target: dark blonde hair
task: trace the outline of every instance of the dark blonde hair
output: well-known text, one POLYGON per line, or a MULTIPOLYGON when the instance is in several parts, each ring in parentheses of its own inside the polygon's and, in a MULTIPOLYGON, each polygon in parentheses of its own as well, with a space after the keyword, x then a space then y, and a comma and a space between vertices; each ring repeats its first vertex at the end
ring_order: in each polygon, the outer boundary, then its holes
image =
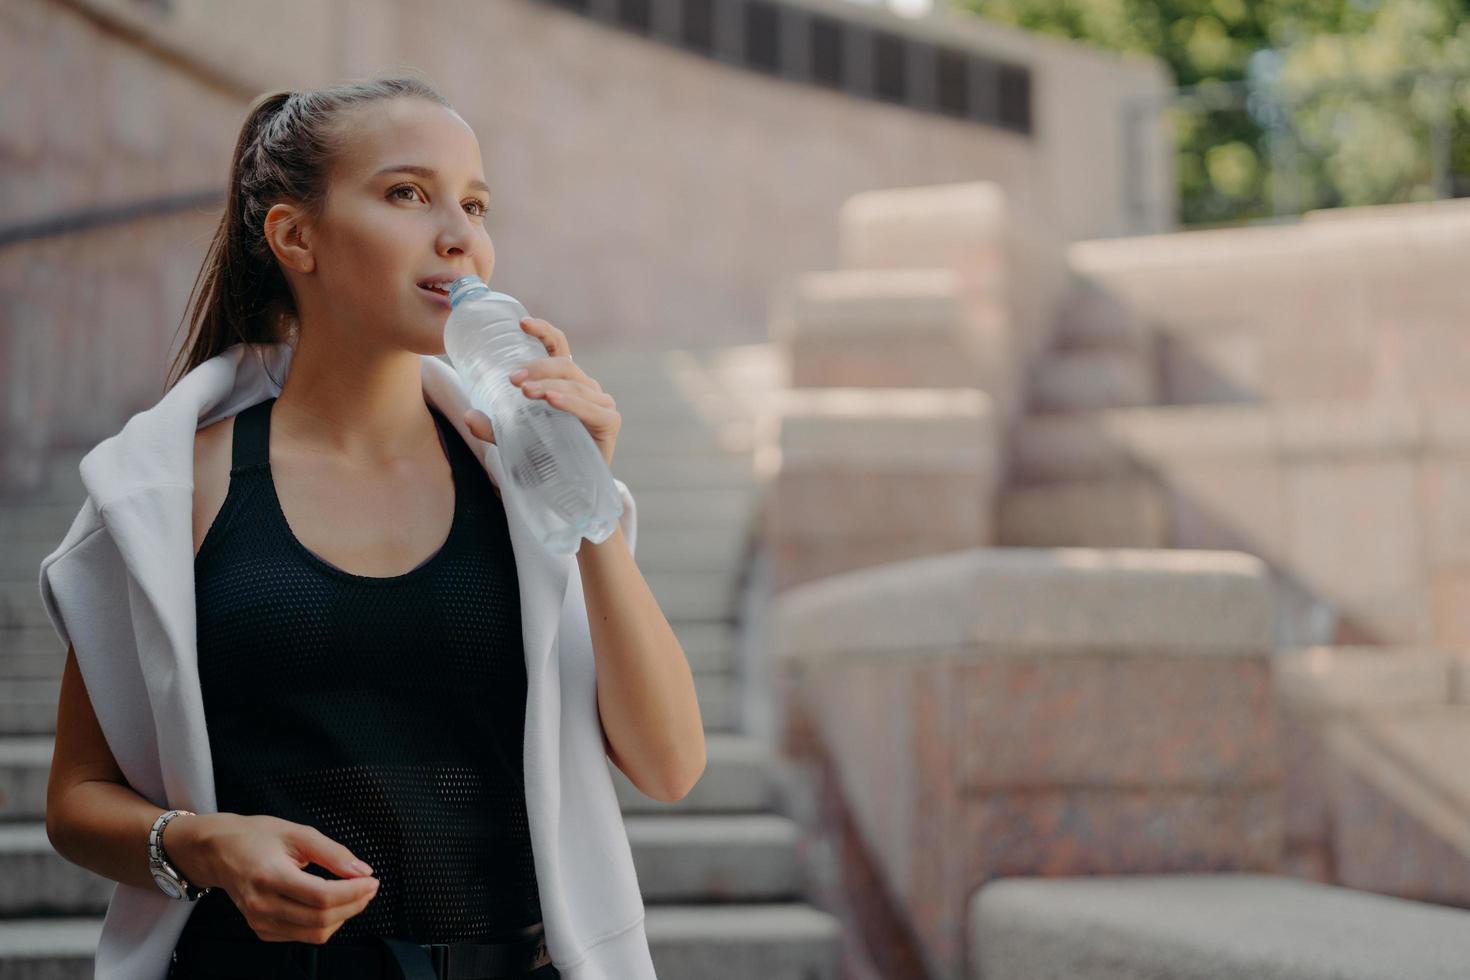
POLYGON ((264 234, 264 219, 270 207, 285 200, 301 206, 308 218, 319 218, 326 201, 328 176, 349 135, 338 119, 344 110, 375 101, 404 97, 423 99, 451 108, 451 104, 432 84, 410 75, 344 83, 326 89, 278 92, 256 98, 247 113, 234 150, 225 208, 185 307, 190 329, 165 382, 165 392, 194 368, 237 343, 276 343, 287 339, 287 324, 297 316, 293 295, 264 234))

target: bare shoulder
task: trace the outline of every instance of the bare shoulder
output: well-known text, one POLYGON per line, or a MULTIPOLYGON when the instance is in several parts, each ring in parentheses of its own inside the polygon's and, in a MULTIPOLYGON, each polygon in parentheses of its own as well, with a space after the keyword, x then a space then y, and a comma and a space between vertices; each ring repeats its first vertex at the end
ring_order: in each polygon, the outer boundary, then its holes
POLYGON ((228 491, 233 443, 234 416, 229 416, 197 430, 194 447, 193 545, 196 555, 209 528, 220 511, 228 491))

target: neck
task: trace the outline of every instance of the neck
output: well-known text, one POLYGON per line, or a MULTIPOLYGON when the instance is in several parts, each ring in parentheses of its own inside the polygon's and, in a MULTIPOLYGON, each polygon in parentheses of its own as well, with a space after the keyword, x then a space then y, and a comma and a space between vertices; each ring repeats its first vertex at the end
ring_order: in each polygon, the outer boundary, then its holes
POLYGON ((303 330, 295 346, 288 371, 273 411, 273 430, 296 447, 369 467, 423 454, 426 446, 436 445, 435 426, 423 391, 421 354, 401 349, 384 350, 339 341, 318 331, 303 330))

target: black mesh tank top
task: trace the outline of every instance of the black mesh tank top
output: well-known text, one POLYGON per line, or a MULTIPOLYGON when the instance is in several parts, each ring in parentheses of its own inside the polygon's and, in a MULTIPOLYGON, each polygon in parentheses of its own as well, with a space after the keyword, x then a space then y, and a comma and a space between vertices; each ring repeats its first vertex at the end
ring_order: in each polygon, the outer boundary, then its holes
MULTIPOLYGON (((366 577, 344 571, 308 550, 292 533, 280 507, 269 464, 270 398, 236 415, 229 492, 195 559, 199 671, 220 812, 270 815, 314 827, 370 864, 381 883, 374 899, 330 937, 329 944, 386 936, 428 943, 504 941, 518 928, 541 921, 524 793, 522 756, 526 685, 517 573, 503 507, 486 472, 450 423, 429 404, 453 472, 455 503, 451 531, 439 550, 416 568, 394 577, 366 577)), ((218 888, 198 901, 184 933, 260 941, 226 892, 218 888)), ((312 862, 304 869, 325 879, 339 876, 312 862)))

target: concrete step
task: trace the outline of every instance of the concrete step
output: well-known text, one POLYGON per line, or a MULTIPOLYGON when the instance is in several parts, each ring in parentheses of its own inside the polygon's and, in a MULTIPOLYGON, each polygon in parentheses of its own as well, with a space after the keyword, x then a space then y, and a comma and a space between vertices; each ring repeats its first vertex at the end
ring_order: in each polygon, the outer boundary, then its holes
POLYGON ((627 453, 638 455, 662 455, 748 453, 754 450, 756 433, 754 420, 738 418, 715 422, 693 416, 689 407, 673 406, 648 406, 645 414, 630 416, 621 399, 617 399, 619 412, 625 417, 615 446, 614 465, 627 453))
POLYGON ((11 627, 34 627, 49 626, 50 622, 41 599, 38 566, 36 578, 19 581, 0 581, 0 628, 11 627))
POLYGON ((624 819, 642 892, 648 903, 687 901, 773 901, 797 897, 800 882, 797 856, 798 826, 788 818, 772 814, 730 815, 681 815, 629 816, 624 819))
POLYGON ((1228 456, 1276 452, 1279 423, 1257 405, 1177 405, 1028 416, 1019 422, 1011 448, 1010 479, 1016 484, 1034 484, 1076 480, 1100 480, 1151 474, 1164 460, 1180 464, 1195 458, 1219 459, 1228 456))
POLYGON ((1066 294, 1057 311, 1053 334, 1055 345, 1069 349, 1094 348, 1126 349, 1141 353, 1147 350, 1152 335, 1149 327, 1127 303, 1108 292, 1105 287, 1085 280, 1077 280, 1066 294))
POLYGON ((655 572, 714 571, 739 569, 743 564, 753 531, 749 525, 732 523, 701 528, 671 529, 643 528, 641 518, 637 539, 636 563, 644 573, 655 572))
MULTIPOLYGON (((66 653, 59 637, 48 621, 45 626, 17 628, 0 628, 0 670, 4 669, 4 661, 9 657, 36 657, 55 656, 66 653)), ((37 585, 37 595, 39 600, 39 585, 37 585)))
POLYGON ((54 734, 24 736, 0 735, 0 822, 31 821, 44 821, 47 785, 54 744, 54 734))
MULTIPOLYGON (((646 928, 659 980, 836 980, 841 927, 834 918, 805 904, 779 904, 658 906, 647 908, 646 928)), ((93 975, 93 961, 102 926, 101 917, 14 919, 0 923, 0 980, 90 980, 93 975)))
POLYGON ((85 489, 82 483, 79 470, 80 461, 94 446, 89 445, 81 448, 53 449, 44 463, 46 474, 40 486, 32 490, 23 492, 6 491, 0 498, 0 507, 37 504, 74 502, 78 506, 85 496, 85 489))
POLYGON ((738 679, 729 674, 705 674, 695 673, 694 677, 697 699, 705 731, 736 732, 743 728, 742 708, 738 679))
POLYGON ((91 980, 94 976, 94 958, 104 919, 98 917, 23 918, 0 921, 0 980, 91 980))
POLYGON ((69 916, 104 912, 116 883, 64 859, 51 848, 43 821, 0 824, 0 918, 47 916, 69 916))
MULTIPOLYGON (((611 768, 621 808, 625 814, 660 815, 694 813, 758 813, 772 810, 775 805, 775 789, 772 779, 772 749, 760 740, 743 734, 708 732, 706 736, 707 765, 704 774, 685 798, 673 803, 664 803, 645 796, 615 766, 611 768)), ((6 819, 1 810, 0 819, 6 819)))
MULTIPOLYGON (((61 544, 70 526, 70 518, 64 525, 37 529, 27 535, 0 536, 0 582, 16 584, 23 583, 38 584, 41 561, 61 544)), ((72 508, 74 517, 76 508, 72 508)))
POLYGON ((759 502, 759 492, 746 488, 675 489, 661 488, 636 489, 629 481, 629 491, 634 493, 639 513, 640 552, 642 535, 645 530, 669 533, 688 530, 742 528, 750 524, 754 518, 759 502))
POLYGON ((737 628, 732 622, 724 620, 703 621, 686 620, 670 623, 694 673, 734 672, 737 668, 735 645, 737 641, 737 628))
MULTIPOLYGON (((65 651, 57 650, 53 653, 22 655, 0 653, 0 682, 7 680, 46 680, 59 681, 64 667, 65 651)), ((59 647, 59 642, 53 633, 53 640, 59 647)))
POLYGON ((648 906, 646 928, 658 978, 667 980, 837 980, 842 929, 836 918, 805 904, 648 906))
POLYGON ((75 503, 50 500, 38 502, 0 502, 0 540, 6 541, 33 540, 43 540, 54 533, 58 542, 75 517, 82 500, 79 496, 75 503))
MULTIPOLYGON (((735 815, 680 815, 626 816, 625 823, 642 892, 648 903, 687 901, 774 901, 795 898, 799 885, 796 851, 798 828, 789 818, 767 814, 735 815)), ((115 883, 60 857, 51 846, 42 822, 0 824, 0 918, 91 914, 104 912, 115 883)))
POLYGON ((753 492, 761 486, 762 482, 756 469, 753 454, 719 453, 687 454, 625 453, 620 450, 615 455, 612 469, 615 476, 624 481, 635 496, 640 498, 644 492, 667 491, 742 490, 753 492))
POLYGON ((1038 364, 1033 377, 1030 410, 1040 413, 1093 411, 1099 409, 1150 405, 1158 400, 1157 384, 1150 364, 1135 352, 1117 349, 1086 349, 1049 352, 1038 364))
POLYGON ((50 679, 0 680, 0 736, 49 734, 54 733, 59 689, 59 682, 50 679))
POLYGON ((1160 875, 1098 875, 1046 878, 1003 878, 984 885, 970 903, 967 928, 977 952, 969 975, 988 978, 1076 977, 1091 980, 1128 980, 1145 977, 1249 977, 1253 980, 1374 980, 1389 977, 1441 980, 1464 978, 1470 958, 1470 912, 1280 876, 1246 873, 1192 874, 1160 875))
POLYGON ((737 567, 712 571, 644 571, 644 577, 668 621, 734 619, 737 610, 742 569, 737 567))
POLYGON ((1417 704, 1412 711, 1364 711, 1330 728, 1328 739, 1336 770, 1331 801, 1337 880, 1352 888, 1470 908, 1470 771, 1465 762, 1470 743, 1470 704, 1417 704))
POLYGON ((66 651, 54 629, 49 624, 45 626, 0 628, 0 680, 19 679, 59 679, 65 663, 66 651))
POLYGON ((1141 479, 1126 480, 1082 481, 1004 488, 997 499, 996 544, 1002 547, 1160 548, 1169 545, 1169 514, 1167 497, 1157 484, 1141 479))

